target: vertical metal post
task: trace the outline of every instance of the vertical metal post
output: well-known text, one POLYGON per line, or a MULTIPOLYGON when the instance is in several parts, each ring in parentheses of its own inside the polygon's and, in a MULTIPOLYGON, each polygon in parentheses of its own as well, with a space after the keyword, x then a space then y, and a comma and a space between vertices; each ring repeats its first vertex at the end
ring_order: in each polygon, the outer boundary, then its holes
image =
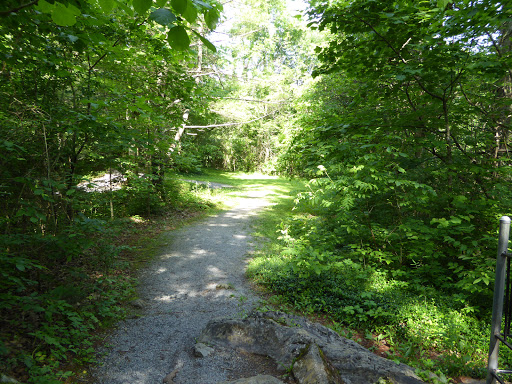
POLYGON ((491 332, 489 352, 487 384, 494 384, 496 380, 492 374, 495 373, 498 368, 499 339, 495 336, 500 336, 503 312, 504 296, 506 269, 506 258, 502 255, 507 252, 509 239, 509 235, 511 220, 508 216, 504 216, 500 218, 499 236, 496 269, 493 304, 493 309, 491 325, 491 332))

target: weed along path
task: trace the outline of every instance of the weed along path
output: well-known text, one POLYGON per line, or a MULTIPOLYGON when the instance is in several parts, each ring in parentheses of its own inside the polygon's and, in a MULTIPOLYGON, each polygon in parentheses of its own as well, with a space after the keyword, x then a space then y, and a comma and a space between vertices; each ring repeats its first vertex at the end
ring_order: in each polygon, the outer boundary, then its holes
POLYGON ((159 257, 142 273, 139 291, 138 316, 123 321, 107 340, 100 366, 93 371, 93 382, 100 384, 154 384, 158 383, 189 384, 212 384, 265 373, 271 374, 275 368, 269 362, 261 361, 228 351, 198 351, 195 347, 196 339, 209 320, 216 318, 241 316, 255 306, 258 300, 246 283, 244 274, 247 256, 251 249, 250 222, 270 202, 264 197, 269 193, 256 188, 245 193, 233 208, 195 224, 166 234, 167 245, 163 248, 159 257))

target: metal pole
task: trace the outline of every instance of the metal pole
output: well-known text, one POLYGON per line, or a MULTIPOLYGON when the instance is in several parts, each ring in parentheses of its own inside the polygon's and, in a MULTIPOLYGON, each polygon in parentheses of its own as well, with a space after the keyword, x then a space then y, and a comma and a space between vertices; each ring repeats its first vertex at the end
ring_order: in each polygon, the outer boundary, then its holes
POLYGON ((506 258, 502 255, 508 251, 509 234, 511 221, 510 217, 504 216, 500 218, 499 237, 497 257, 493 304, 493 309, 491 325, 491 332, 489 352, 488 367, 487 384, 494 384, 496 381, 492 373, 495 373, 498 368, 498 364, 499 340, 495 337, 500 335, 503 312, 506 266, 506 258))

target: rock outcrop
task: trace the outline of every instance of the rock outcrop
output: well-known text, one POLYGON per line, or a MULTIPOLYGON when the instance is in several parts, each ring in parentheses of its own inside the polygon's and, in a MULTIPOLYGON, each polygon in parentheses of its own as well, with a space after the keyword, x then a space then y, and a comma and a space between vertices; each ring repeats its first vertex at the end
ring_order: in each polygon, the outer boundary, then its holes
POLYGON ((222 384, 285 384, 280 380, 278 379, 268 375, 259 375, 249 378, 245 378, 227 382, 221 383, 222 384))
POLYGON ((243 319, 223 319, 210 321, 198 339, 198 343, 216 347, 231 348, 249 353, 270 357, 286 371, 291 372, 298 384, 369 384, 373 383, 414 384, 423 383, 409 366, 391 361, 375 355, 353 341, 340 336, 335 332, 322 325, 310 322, 300 317, 277 312, 256 312, 243 319))

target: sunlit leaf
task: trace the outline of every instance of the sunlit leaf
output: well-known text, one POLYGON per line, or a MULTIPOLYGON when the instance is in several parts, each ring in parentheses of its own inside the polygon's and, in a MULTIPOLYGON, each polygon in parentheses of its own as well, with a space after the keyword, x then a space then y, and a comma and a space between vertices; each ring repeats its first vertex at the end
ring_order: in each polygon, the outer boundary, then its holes
POLYGON ((40 0, 37 4, 35 8, 40 11, 46 13, 50 13, 55 7, 55 5, 51 4, 48 2, 44 0, 40 0))
POLYGON ((77 41, 79 38, 76 36, 69 34, 65 37, 67 37, 69 41, 73 43, 77 41))
POLYGON ((181 26, 176 26, 171 28, 168 34, 167 40, 171 46, 173 48, 177 50, 185 50, 189 48, 190 44, 190 39, 185 29, 181 26))
POLYGON ((171 0, 171 4, 172 8, 180 14, 182 14, 186 11, 187 7, 187 0, 171 0))
POLYGON ((114 7, 115 5, 115 1, 113 0, 98 0, 101 8, 105 13, 110 13, 114 7))
POLYGON ((134 9, 137 13, 142 14, 146 12, 151 6, 152 4, 152 0, 133 0, 133 7, 134 9))
POLYGON ((193 23, 196 21, 198 15, 197 10, 193 3, 189 0, 187 0, 188 2, 187 8, 186 9, 184 13, 182 13, 182 15, 188 22, 192 24, 193 23))
POLYGON ((215 29, 216 26, 219 20, 220 15, 219 14, 217 10, 213 9, 212 9, 205 13, 205 21, 207 25, 211 30, 215 29))
POLYGON ((58 25, 63 26, 73 26, 76 22, 76 17, 81 13, 78 9, 72 5, 66 6, 60 3, 56 3, 55 7, 52 12, 52 18, 54 22, 58 25))
POLYGON ((208 40, 195 31, 193 31, 199 38, 204 45, 209 49, 214 52, 217 52, 217 50, 215 46, 208 40))
POLYGON ((198 0, 192 0, 194 4, 195 4, 202 8, 210 9, 214 8, 212 6, 202 1, 198 0))
POLYGON ((151 13, 149 18, 159 24, 166 26, 172 25, 176 20, 176 16, 168 9, 164 8, 160 8, 155 10, 151 13))
POLYGON ((119 7, 122 10, 128 15, 130 16, 134 16, 134 10, 130 7, 124 2, 120 0, 115 0, 118 8, 119 7))
POLYGON ((452 3, 454 1, 450 0, 438 0, 437 3, 437 7, 443 9, 445 9, 447 5, 452 3))

